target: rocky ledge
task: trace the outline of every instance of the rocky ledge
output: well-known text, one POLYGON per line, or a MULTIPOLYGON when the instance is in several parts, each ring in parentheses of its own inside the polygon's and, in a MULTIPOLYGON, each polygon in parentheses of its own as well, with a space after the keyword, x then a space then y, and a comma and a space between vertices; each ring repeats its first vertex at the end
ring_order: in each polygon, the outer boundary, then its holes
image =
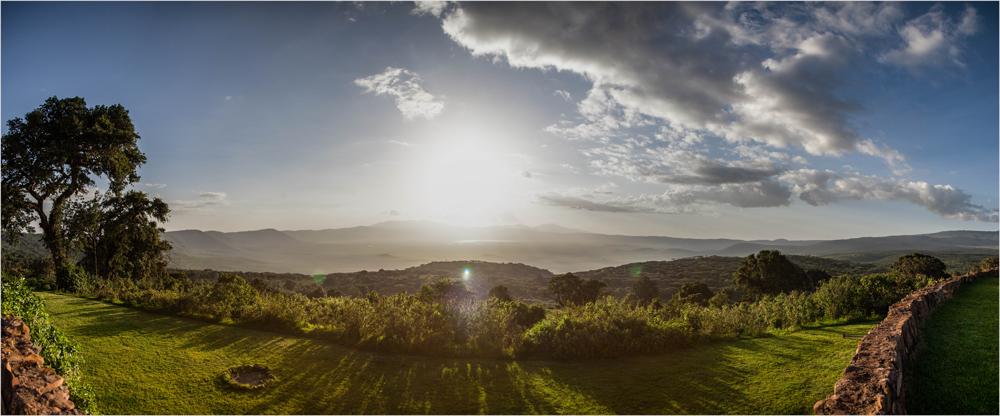
POLYGON ((84 415, 75 406, 69 399, 69 390, 63 385, 64 379, 51 368, 43 366, 45 360, 39 355, 40 349, 31 342, 30 329, 18 318, 5 315, 2 319, 2 344, 0 348, 2 354, 2 384, 3 413, 20 415, 62 414, 84 415))

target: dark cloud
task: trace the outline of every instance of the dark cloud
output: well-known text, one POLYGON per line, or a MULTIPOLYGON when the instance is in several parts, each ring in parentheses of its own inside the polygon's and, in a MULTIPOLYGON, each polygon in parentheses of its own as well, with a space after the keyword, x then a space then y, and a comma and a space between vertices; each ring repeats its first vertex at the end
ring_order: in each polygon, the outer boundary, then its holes
POLYGON ((676 184, 707 185, 740 184, 765 180, 781 173, 781 170, 773 165, 767 168, 749 168, 725 166, 719 163, 714 163, 695 166, 691 175, 663 175, 656 178, 659 182, 676 184))
POLYGON ((844 75, 853 69, 851 62, 868 52, 866 41, 900 36, 889 29, 903 17, 896 5, 785 4, 771 7, 753 4, 544 2, 514 3, 472 2, 445 15, 443 25, 445 32, 476 55, 490 55, 505 59, 511 66, 574 71, 587 77, 594 85, 578 109, 588 122, 575 127, 553 126, 549 130, 575 136, 594 134, 607 136, 608 128, 631 127, 646 117, 687 129, 705 130, 734 141, 753 140, 776 146, 797 145, 814 154, 838 154, 857 151, 862 139, 850 120, 864 108, 840 93, 844 75))
POLYGON ((538 203, 602 212, 675 212, 685 206, 725 204, 743 208, 789 206, 792 193, 811 206, 828 205, 842 198, 911 202, 946 218, 996 222, 997 213, 970 203, 971 197, 955 187, 805 169, 789 172, 787 162, 806 163, 805 158, 747 148, 747 143, 774 148, 796 147, 814 155, 864 154, 884 159, 897 176, 912 172, 902 153, 861 136, 855 123, 866 110, 864 104, 851 98, 858 62, 920 68, 936 60, 959 66, 963 39, 978 30, 979 18, 971 5, 957 19, 947 16, 940 5, 908 21, 899 3, 640 3, 552 2, 504 3, 471 2, 442 14, 443 29, 451 38, 477 56, 490 56, 514 67, 575 72, 585 77, 592 87, 576 105, 580 118, 555 123, 544 130, 571 139, 596 141, 601 147, 583 150, 595 172, 670 187, 663 195, 602 199, 600 193, 539 195, 538 203), (724 139, 737 160, 709 159, 705 136, 724 139), (634 133, 647 125, 659 130, 654 140, 634 133))
POLYGON ((619 213, 659 212, 653 208, 639 206, 633 203, 624 203, 620 201, 610 201, 602 202, 594 201, 574 196, 567 196, 554 193, 543 194, 537 195, 537 202, 545 205, 565 207, 589 211, 619 213))
POLYGON ((726 185, 699 190, 691 190, 670 194, 668 200, 672 203, 678 205, 685 205, 699 203, 721 203, 744 208, 790 206, 791 192, 786 188, 774 180, 766 180, 756 183, 733 185, 726 185))

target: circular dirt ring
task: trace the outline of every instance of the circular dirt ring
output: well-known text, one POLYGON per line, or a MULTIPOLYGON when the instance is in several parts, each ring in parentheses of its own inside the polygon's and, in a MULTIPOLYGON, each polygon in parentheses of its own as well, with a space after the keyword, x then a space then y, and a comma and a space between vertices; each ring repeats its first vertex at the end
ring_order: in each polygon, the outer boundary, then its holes
POLYGON ((275 380, 275 377, 268 367, 257 364, 252 365, 246 365, 229 368, 224 375, 226 380, 235 387, 250 389, 264 388, 270 381, 275 380))

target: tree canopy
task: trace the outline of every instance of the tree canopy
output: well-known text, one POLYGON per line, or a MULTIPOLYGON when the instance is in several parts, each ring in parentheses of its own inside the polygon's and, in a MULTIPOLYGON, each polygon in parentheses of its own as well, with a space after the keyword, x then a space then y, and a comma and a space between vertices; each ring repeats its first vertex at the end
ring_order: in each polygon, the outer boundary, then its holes
POLYGON ((919 253, 915 253, 902 256, 890 267, 890 269, 906 277, 913 277, 917 275, 923 275, 931 278, 938 279, 948 277, 946 271, 946 265, 937 258, 919 253))
POLYGON ((777 250, 761 250, 757 255, 751 254, 743 261, 733 277, 733 284, 739 289, 744 290, 744 299, 754 301, 766 295, 776 295, 783 292, 790 292, 794 290, 809 290, 813 286, 804 270, 790 261, 777 250))
POLYGON ((503 302, 513 302, 513 299, 510 295, 507 287, 502 285, 497 285, 489 290, 488 294, 488 298, 495 298, 503 302))
POLYGON ((688 303, 694 303, 703 306, 709 306, 709 300, 713 298, 714 294, 706 283, 699 281, 694 282, 690 282, 683 285, 678 292, 674 294, 671 300, 673 304, 688 303))
POLYGON ((603 289, 608 285, 601 281, 594 279, 583 280, 571 273, 561 275, 556 275, 551 278, 546 291, 547 295, 553 299, 560 306, 566 306, 570 304, 579 305, 583 305, 587 303, 596 301, 601 296, 603 289))
POLYGON ((165 221, 170 208, 159 198, 150 200, 145 193, 133 190, 117 195, 110 191, 92 199, 73 203, 69 206, 66 227, 74 245, 83 255, 80 265, 87 271, 102 277, 141 279, 154 276, 166 277, 166 260, 163 252, 171 249, 171 245, 159 236, 165 229, 158 227, 157 221, 165 221))
POLYGON ((650 304, 655 299, 659 297, 659 290, 657 282, 652 280, 648 276, 642 275, 631 287, 630 292, 626 298, 631 305, 633 303, 637 306, 644 307, 650 304))
POLYGON ((66 262, 67 237, 64 225, 64 211, 71 198, 82 194, 95 184, 94 177, 106 177, 109 182, 109 190, 116 194, 122 192, 126 186, 139 180, 137 170, 147 159, 137 146, 139 137, 125 108, 120 105, 87 107, 84 99, 79 97, 62 99, 51 97, 37 109, 26 114, 24 119, 15 118, 7 122, 8 133, 2 136, 2 228, 15 243, 23 232, 35 232, 31 224, 37 220, 56 267, 62 267, 66 262))
POLYGON ((978 272, 988 270, 999 267, 998 264, 998 257, 992 256, 982 260, 980 263, 972 267, 970 273, 978 272))

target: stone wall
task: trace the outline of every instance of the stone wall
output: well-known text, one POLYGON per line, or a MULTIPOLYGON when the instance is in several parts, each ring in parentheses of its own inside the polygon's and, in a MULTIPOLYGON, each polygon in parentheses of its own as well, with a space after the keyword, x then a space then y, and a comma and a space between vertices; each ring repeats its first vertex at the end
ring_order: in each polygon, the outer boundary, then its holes
POLYGON ((2 356, 2 387, 3 413, 20 415, 61 414, 83 415, 69 399, 68 389, 63 384, 64 379, 51 368, 43 366, 45 360, 39 355, 40 349, 31 342, 30 329, 18 318, 6 315, 2 320, 2 343, 0 349, 2 356))
POLYGON ((951 278, 924 289, 914 292, 890 307, 887 317, 876 327, 872 329, 863 337, 851 362, 845 369, 841 378, 835 385, 833 393, 814 405, 814 412, 819 415, 846 414, 906 414, 903 380, 903 366, 920 340, 919 328, 938 305, 951 298, 956 290, 965 282, 969 282, 985 276, 997 276, 998 269, 994 269, 951 278))

